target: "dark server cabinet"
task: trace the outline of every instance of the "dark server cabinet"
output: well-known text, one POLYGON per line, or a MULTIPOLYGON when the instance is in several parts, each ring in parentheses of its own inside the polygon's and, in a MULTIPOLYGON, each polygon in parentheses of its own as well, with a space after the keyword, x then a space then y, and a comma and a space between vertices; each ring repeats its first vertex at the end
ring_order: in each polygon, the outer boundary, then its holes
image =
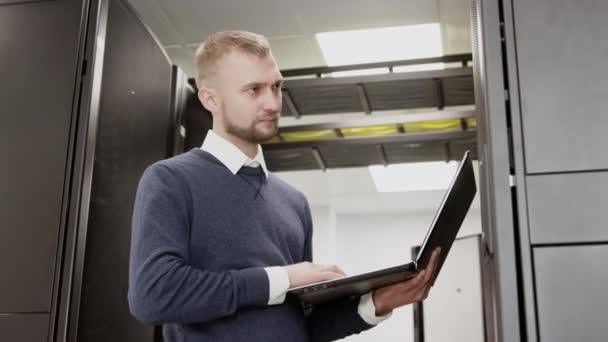
MULTIPOLYGON (((193 148, 200 148, 206 136, 208 130, 212 129, 213 123, 212 114, 203 107, 198 98, 196 92, 194 88, 187 98, 187 103, 183 120, 185 129, 184 150, 187 151, 193 148)), ((189 82, 192 84, 193 80, 189 82)))
POLYGON ((0 332, 2 341, 29 342, 48 342, 49 314, 17 314, 15 315, 0 315, 0 332))
POLYGON ((187 92, 174 90, 188 86, 184 76, 176 78, 177 70, 171 64, 161 46, 125 0, 7 1, 0 1, 0 99, 2 104, 0 129, 2 161, 0 172, 0 340, 26 342, 53 341, 155 341, 155 329, 134 320, 129 313, 127 301, 128 266, 132 209, 138 180, 147 166, 180 150, 183 140, 176 136, 178 121, 182 119, 187 92))
POLYGON ((108 1, 104 59, 101 74, 101 84, 88 213, 87 225, 79 227, 82 235, 86 236, 77 247, 77 256, 83 265, 81 282, 74 287, 81 286, 79 306, 72 309, 77 316, 77 331, 70 331, 78 342, 125 341, 154 341, 154 329, 135 320, 130 314, 127 301, 128 275, 132 212, 138 182, 145 168, 155 161, 169 157, 173 154, 175 138, 174 106, 179 108, 180 99, 172 100, 172 66, 163 49, 126 1, 108 1))
POLYGON ((173 129, 174 127, 172 146, 170 146, 174 155, 184 152, 186 133, 185 120, 188 98, 195 96, 194 89, 188 82, 187 76, 178 66, 174 65, 172 67, 171 88, 173 92, 171 98, 172 117, 173 129))
POLYGON ((31 2, 0 1, 0 153, 1 157, 0 180, 0 341, 43 341, 48 335, 49 317, 53 304, 55 279, 58 274, 55 266, 60 250, 60 238, 65 223, 71 158, 69 150, 74 143, 72 134, 75 120, 74 95, 76 91, 80 69, 79 55, 82 24, 83 1, 77 0, 31 2))

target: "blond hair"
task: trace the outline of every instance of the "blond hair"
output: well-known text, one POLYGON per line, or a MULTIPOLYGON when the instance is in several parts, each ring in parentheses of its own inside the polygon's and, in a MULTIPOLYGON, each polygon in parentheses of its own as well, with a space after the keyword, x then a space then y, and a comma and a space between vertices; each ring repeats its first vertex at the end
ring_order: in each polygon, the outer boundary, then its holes
POLYGON ((270 52, 270 45, 267 39, 263 36, 255 33, 244 31, 222 31, 210 35, 204 43, 199 46, 195 54, 194 61, 196 72, 195 81, 199 90, 203 82, 216 72, 216 64, 219 59, 235 49, 262 58, 267 56, 270 52))

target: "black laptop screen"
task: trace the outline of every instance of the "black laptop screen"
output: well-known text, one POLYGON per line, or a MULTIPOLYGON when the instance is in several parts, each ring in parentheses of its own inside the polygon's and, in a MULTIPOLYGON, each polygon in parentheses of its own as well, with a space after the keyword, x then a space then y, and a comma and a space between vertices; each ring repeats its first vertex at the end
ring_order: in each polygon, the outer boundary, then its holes
POLYGON ((439 263, 440 268, 455 238, 475 196, 476 190, 475 178, 469 150, 465 154, 449 187, 445 194, 441 204, 427 233, 416 260, 417 265, 419 270, 425 268, 429 260, 433 250, 437 247, 441 247, 442 251, 439 263))

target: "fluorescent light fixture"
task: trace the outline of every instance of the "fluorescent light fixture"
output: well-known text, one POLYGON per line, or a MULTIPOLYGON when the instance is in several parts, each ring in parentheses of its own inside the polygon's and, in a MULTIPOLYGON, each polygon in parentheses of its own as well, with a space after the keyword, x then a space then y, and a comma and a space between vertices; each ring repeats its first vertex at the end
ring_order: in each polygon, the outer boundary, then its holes
POLYGON ((360 30, 342 31, 318 33, 316 37, 328 66, 346 65, 388 61, 435 57, 442 55, 441 29, 438 23, 401 26, 360 30))
POLYGON ((393 164, 387 166, 379 165, 375 165, 369 166, 369 170, 378 192, 401 192, 418 191, 447 190, 458 166, 458 162, 452 161, 448 163, 444 162, 433 162, 393 164))
POLYGON ((388 68, 373 68, 369 69, 353 70, 334 72, 329 75, 332 77, 340 77, 357 76, 368 75, 385 74, 389 73, 389 72, 388 68))
POLYGON ((428 64, 411 65, 401 66, 397 66, 393 68, 393 72, 397 73, 402 72, 410 72, 421 71, 436 70, 445 69, 445 63, 430 63, 428 64))

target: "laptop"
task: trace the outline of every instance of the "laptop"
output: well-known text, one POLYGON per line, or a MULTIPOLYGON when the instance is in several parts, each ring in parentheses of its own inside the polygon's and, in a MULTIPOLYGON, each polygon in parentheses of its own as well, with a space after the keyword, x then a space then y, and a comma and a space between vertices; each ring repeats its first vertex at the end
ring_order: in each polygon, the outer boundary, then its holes
POLYGON ((414 277, 417 273, 425 268, 430 260, 431 254, 437 247, 441 247, 435 278, 438 274, 455 239, 463 221, 477 192, 473 168, 470 158, 470 152, 466 151, 462 159, 430 227, 424 239, 415 261, 401 265, 358 275, 306 285, 291 289, 287 293, 287 297, 297 299, 304 303, 313 304, 318 304, 349 296, 359 296, 378 288, 404 281, 414 277))

